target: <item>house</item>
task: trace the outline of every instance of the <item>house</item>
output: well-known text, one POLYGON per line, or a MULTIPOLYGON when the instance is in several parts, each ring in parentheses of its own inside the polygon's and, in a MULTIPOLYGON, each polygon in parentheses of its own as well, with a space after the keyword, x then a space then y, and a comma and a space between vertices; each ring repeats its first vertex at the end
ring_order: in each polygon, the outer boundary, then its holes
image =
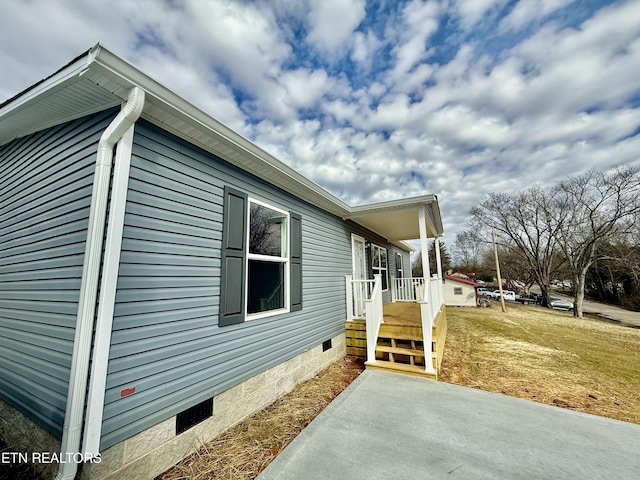
POLYGON ((444 283, 443 287, 444 301, 447 306, 468 306, 473 307, 477 306, 478 299, 477 290, 478 284, 471 280, 455 275, 444 275, 444 283))
POLYGON ((417 279, 409 279, 410 248, 403 240, 420 238, 425 253, 428 240, 444 234, 437 198, 431 195, 359 206, 348 205, 98 44, 45 79, 0 105, 0 417, 13 419, 0 425, 0 436, 22 451, 60 453, 57 478, 154 478, 226 428, 251 415, 345 354, 345 321, 369 310, 368 321, 382 322, 382 305, 399 296, 420 303, 428 326, 439 310, 441 293, 423 282, 409 294, 397 293, 417 279))

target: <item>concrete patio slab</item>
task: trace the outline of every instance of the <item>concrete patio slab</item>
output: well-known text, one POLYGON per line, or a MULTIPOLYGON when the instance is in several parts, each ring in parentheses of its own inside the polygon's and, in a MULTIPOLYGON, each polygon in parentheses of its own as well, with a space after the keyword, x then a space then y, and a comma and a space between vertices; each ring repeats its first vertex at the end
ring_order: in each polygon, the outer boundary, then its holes
POLYGON ((419 378, 369 370, 363 373, 312 422, 268 467, 258 480, 313 479, 367 480, 382 479, 586 479, 639 479, 640 472, 640 425, 584 414, 511 397, 419 378))

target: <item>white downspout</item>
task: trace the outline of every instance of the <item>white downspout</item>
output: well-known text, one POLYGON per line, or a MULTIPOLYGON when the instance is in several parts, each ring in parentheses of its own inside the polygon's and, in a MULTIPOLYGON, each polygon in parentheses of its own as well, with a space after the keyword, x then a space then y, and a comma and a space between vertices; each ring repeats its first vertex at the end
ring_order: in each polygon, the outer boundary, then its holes
POLYGON ((82 453, 94 456, 99 452, 104 405, 107 372, 119 268, 130 167, 134 130, 134 124, 125 133, 117 145, 115 159, 108 220, 104 251, 104 255, 98 301, 93 349, 85 416, 82 453))
MULTIPOLYGON (((103 242, 114 146, 141 115, 144 106, 145 92, 138 87, 133 87, 129 92, 127 102, 102 135, 98 147, 85 249, 70 376, 61 446, 61 456, 64 460, 70 455, 79 453, 81 439, 90 355, 103 246, 103 242)), ((73 462, 68 462, 60 464, 55 480, 73 480, 77 472, 78 465, 73 462)))

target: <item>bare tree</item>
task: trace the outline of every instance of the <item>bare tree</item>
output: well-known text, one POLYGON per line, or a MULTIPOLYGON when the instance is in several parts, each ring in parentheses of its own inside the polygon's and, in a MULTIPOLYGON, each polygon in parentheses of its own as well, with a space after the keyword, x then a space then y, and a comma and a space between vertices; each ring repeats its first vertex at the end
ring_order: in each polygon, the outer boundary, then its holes
POLYGON ((502 266, 501 270, 505 280, 519 280, 523 285, 524 293, 529 293, 531 288, 536 282, 536 278, 532 269, 529 263, 519 250, 514 248, 508 248, 505 246, 499 249, 499 258, 502 266))
POLYGON ((481 266, 484 251, 488 248, 484 240, 479 235, 477 230, 473 229, 469 229, 458 233, 456 235, 452 250, 457 268, 467 272, 477 272, 481 266))
POLYGON ((593 262, 598 245, 604 240, 615 234, 623 234, 634 225, 630 220, 636 218, 640 211, 640 169, 636 167, 626 167, 617 169, 609 173, 592 170, 583 175, 571 177, 558 185, 555 196, 556 208, 553 210, 556 214, 555 220, 559 227, 554 235, 568 262, 572 276, 575 294, 574 307, 574 316, 582 318, 586 273, 593 262))
POLYGON ((491 193, 478 206, 471 209, 472 221, 477 231, 483 230, 485 236, 489 238, 490 230, 494 230, 501 235, 529 266, 532 274, 542 293, 542 304, 547 307, 552 277, 560 267, 556 234, 561 227, 562 217, 555 212, 556 205, 549 189, 535 185, 515 194, 491 193))

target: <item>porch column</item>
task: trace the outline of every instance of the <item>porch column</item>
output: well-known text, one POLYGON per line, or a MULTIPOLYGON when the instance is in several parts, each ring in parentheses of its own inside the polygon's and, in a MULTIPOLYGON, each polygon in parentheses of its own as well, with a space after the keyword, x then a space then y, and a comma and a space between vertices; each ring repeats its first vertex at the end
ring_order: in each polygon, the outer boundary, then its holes
POLYGON ((425 279, 425 299, 429 298, 426 294, 428 290, 429 280, 431 275, 430 271, 428 249, 428 241, 426 225, 426 214, 423 206, 418 212, 421 252, 421 256, 423 271, 423 276, 425 279))
POLYGON ((434 238, 434 246, 436 258, 437 270, 438 278, 442 279, 443 277, 442 270, 441 257, 440 246, 439 237, 434 238))
POLYGON ((391 287, 392 301, 394 304, 397 300, 397 290, 396 279, 395 275, 392 275, 391 278, 391 287))
POLYGON ((352 321, 354 317, 353 298, 352 275, 345 275, 346 300, 346 309, 347 321, 352 321))
POLYGON ((439 310, 443 303, 443 285, 442 287, 443 280, 443 276, 441 259, 441 255, 439 237, 434 238, 434 247, 436 258, 437 270, 439 282, 438 283, 438 295, 439 303, 438 308, 439 310))
POLYGON ((423 341, 425 357, 425 371, 431 373, 435 372, 432 359, 432 328, 433 324, 432 307, 429 303, 430 281, 430 275, 428 248, 428 241, 426 223, 426 214, 424 206, 418 212, 421 254, 424 282, 424 295, 423 300, 419 302, 421 310, 421 316, 423 336, 423 341))

